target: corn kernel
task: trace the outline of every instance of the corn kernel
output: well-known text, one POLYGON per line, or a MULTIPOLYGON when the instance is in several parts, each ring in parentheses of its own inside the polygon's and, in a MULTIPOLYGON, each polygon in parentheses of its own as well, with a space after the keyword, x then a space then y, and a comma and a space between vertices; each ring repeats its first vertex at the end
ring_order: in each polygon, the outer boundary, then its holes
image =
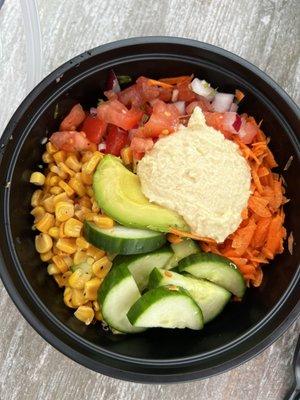
POLYGON ((76 244, 79 249, 86 250, 88 249, 90 245, 83 237, 80 237, 76 239, 76 244))
POLYGON ((81 158, 82 163, 84 163, 88 161, 92 158, 93 154, 94 153, 90 151, 86 151, 82 156, 82 160, 81 158))
POLYGON ((78 160, 76 156, 77 155, 72 154, 70 155, 69 155, 65 161, 65 164, 71 169, 76 172, 79 172, 81 168, 81 164, 78 160))
POLYGON ((103 316, 100 310, 96 310, 98 311, 95 311, 95 318, 96 320, 101 321, 103 320, 103 316))
POLYGON ((125 166, 132 164, 133 160, 133 153, 131 148, 130 147, 126 147, 121 150, 121 157, 123 162, 125 166))
POLYGON ((92 266, 95 261, 93 257, 88 257, 86 262, 90 265, 92 266))
POLYGON ((86 282, 90 280, 91 278, 91 273, 82 271, 80 268, 79 268, 75 270, 69 278, 68 282, 69 286, 75 289, 83 289, 86 282))
POLYGON ((103 278, 106 276, 110 269, 112 265, 112 263, 108 258, 106 255, 105 257, 103 257, 97 261, 93 263, 92 267, 92 271, 95 276, 99 278, 103 278))
POLYGON ((80 180, 75 178, 72 178, 69 180, 69 184, 79 196, 84 196, 86 192, 84 185, 82 184, 80 180))
POLYGON ((53 154, 58 151, 58 150, 55 145, 51 144, 53 143, 49 141, 48 143, 47 141, 46 148, 46 149, 49 154, 53 154))
POLYGON ((55 215, 57 220, 62 222, 67 220, 72 217, 73 217, 74 213, 74 205, 68 202, 64 201, 61 201, 55 204, 55 215))
POLYGON ((100 309, 100 308, 99 304, 97 300, 93 301, 92 305, 94 310, 97 311, 101 310, 100 309))
POLYGON ((114 225, 114 221, 110 218, 109 217, 100 215, 96 215, 93 219, 93 220, 98 227, 106 229, 112 228, 114 225))
POLYGON ((59 238, 64 238, 66 237, 64 229, 65 222, 61 222, 63 223, 60 223, 59 228, 59 238))
POLYGON ((64 190, 60 187, 58 186, 54 186, 49 189, 49 190, 51 194, 56 195, 61 194, 63 191, 64 190))
POLYGON ((46 211, 52 213, 55 211, 54 200, 54 195, 52 195, 50 196, 43 201, 43 205, 46 211))
POLYGON ((31 216, 32 214, 35 218, 35 222, 36 222, 42 218, 45 214, 45 210, 42 206, 39 206, 35 207, 35 208, 31 210, 31 216))
POLYGON ((64 162, 66 158, 66 154, 67 155, 65 151, 61 150, 53 154, 53 158, 57 164, 61 162, 64 162))
POLYGON ((49 275, 59 274, 61 272, 58 268, 54 263, 50 263, 47 268, 47 271, 49 275))
POLYGON ((90 212, 85 213, 85 219, 88 221, 94 221, 94 219, 97 215, 98 214, 88 211, 90 212))
POLYGON ((55 196, 53 200, 55 205, 59 202, 63 201, 64 202, 68 202, 72 203, 72 200, 70 200, 65 192, 64 192, 62 193, 61 193, 55 196))
POLYGON ((82 207, 91 208, 92 204, 90 198, 88 196, 84 196, 82 197, 78 200, 78 204, 82 206, 82 207))
POLYGON ((84 305, 79 307, 78 308, 74 314, 77 319, 83 322, 87 325, 88 325, 93 321, 94 317, 94 312, 92 308, 84 305))
POLYGON ((93 176, 82 172, 80 176, 81 181, 86 185, 92 185, 93 180, 93 176))
POLYGON ((71 169, 63 162, 59 162, 58 165, 59 169, 66 174, 67 174, 72 177, 73 176, 75 175, 75 172, 71 169))
POLYGON ((31 206, 33 207, 37 207, 40 203, 43 193, 42 190, 38 189, 37 190, 36 189, 32 195, 31 200, 31 206))
POLYGON ((60 180, 58 184, 62 189, 66 192, 67 196, 71 197, 75 192, 67 183, 61 180, 60 180))
POLYGON ((52 187, 57 185, 59 183, 60 179, 57 175, 54 175, 50 177, 49 182, 49 186, 53 186, 52 187))
POLYGON ((54 224, 55 220, 53 215, 47 212, 38 220, 38 221, 35 225, 36 228, 40 231, 44 233, 47 233, 50 228, 54 226, 54 224))
POLYGON ((54 264, 59 271, 59 272, 63 273, 67 272, 69 268, 67 264, 64 259, 64 257, 58 255, 54 255, 56 256, 53 256, 52 260, 54 264))
POLYGON ((51 250, 45 253, 40 254, 40 257, 43 262, 46 262, 51 260, 53 256, 53 252, 51 250))
POLYGON ((56 247, 63 252, 68 253, 66 254, 71 254, 75 253, 77 249, 76 246, 75 240, 70 238, 59 238, 56 244, 56 247))
POLYGON ((86 300, 90 300, 93 301, 97 299, 97 292, 99 288, 102 281, 102 280, 96 277, 95 277, 86 282, 84 286, 84 297, 86 300))
POLYGON ((61 280, 60 282, 62 286, 67 286, 69 277, 70 277, 72 273, 71 271, 68 271, 64 273, 61 276, 61 280))
POLYGON ((64 227, 64 232, 66 236, 72 237, 76 237, 76 238, 80 237, 81 229, 82 231, 83 224, 82 222, 74 218, 71 218, 65 222, 64 227))
POLYGON ((89 197, 93 197, 94 195, 94 193, 92 187, 87 187, 86 190, 86 192, 89 197))
POLYGON ((90 214, 90 209, 85 207, 79 206, 81 205, 75 205, 75 215, 79 220, 83 222, 86 218, 86 216, 89 212, 90 214))
POLYGON ((58 175, 59 171, 59 169, 57 165, 55 164, 50 164, 49 167, 50 172, 51 172, 56 175, 58 175))
POLYGON ((30 177, 30 183, 32 183, 36 185, 40 186, 44 185, 45 181, 45 175, 40 172, 33 172, 30 177))
POLYGON ((92 212, 99 213, 100 211, 100 209, 96 201, 94 200, 93 199, 92 208, 92 212))
POLYGON ((59 228, 57 227, 53 227, 49 229, 48 234, 53 238, 58 239, 59 237, 59 228))
POLYGON ((64 302, 68 307, 73 308, 77 308, 73 306, 72 301, 72 289, 68 287, 66 287, 64 291, 64 297, 63 295, 64 302))
POLYGON ((72 292, 72 302, 73 306, 77 308, 78 307, 83 305, 86 303, 86 299, 85 299, 83 290, 75 289, 73 287, 72 292))
POLYGON ((73 262, 72 258, 70 257, 72 256, 66 255, 62 257, 64 258, 63 259, 65 263, 68 267, 69 268, 72 266, 73 262))
POLYGON ((53 158, 51 154, 47 152, 44 152, 42 156, 42 160, 44 163, 48 163, 49 164, 53 162, 53 158))
POLYGON ((103 156, 99 151, 95 151, 90 159, 82 165, 82 172, 88 175, 90 175, 93 173, 97 166, 99 162, 103 157, 103 156))
POLYGON ((78 250, 74 255, 73 260, 75 265, 82 264, 80 263, 86 262, 87 258, 87 256, 86 252, 82 251, 83 250, 78 250))
POLYGON ((87 250, 87 255, 92 257, 96 260, 100 259, 100 258, 104 257, 105 253, 106 252, 102 250, 95 247, 91 245, 90 245, 88 249, 87 250))

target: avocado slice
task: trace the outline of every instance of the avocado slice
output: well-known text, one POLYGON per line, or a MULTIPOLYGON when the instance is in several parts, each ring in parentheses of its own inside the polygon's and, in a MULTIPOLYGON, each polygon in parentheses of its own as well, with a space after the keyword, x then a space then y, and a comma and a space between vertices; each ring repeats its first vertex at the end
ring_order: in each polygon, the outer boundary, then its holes
POLYGON ((180 215, 173 211, 152 203, 146 198, 142 192, 139 177, 127 169, 117 157, 110 155, 105 155, 99 164, 93 176, 93 188, 96 200, 99 206, 105 213, 116 221, 125 226, 146 229, 163 232, 167 232, 173 227, 183 230, 189 230, 188 226, 180 215))

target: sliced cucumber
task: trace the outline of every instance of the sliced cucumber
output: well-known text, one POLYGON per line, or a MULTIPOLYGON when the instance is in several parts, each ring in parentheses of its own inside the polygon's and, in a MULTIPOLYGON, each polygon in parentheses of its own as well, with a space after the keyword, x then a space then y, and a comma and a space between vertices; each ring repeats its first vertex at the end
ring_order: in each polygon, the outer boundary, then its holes
POLYGON ((177 285, 187 290, 202 310, 204 320, 204 324, 210 321, 218 315, 223 309, 231 297, 231 293, 227 290, 211 282, 201 279, 196 279, 188 276, 184 276, 175 272, 156 268, 151 273, 149 279, 149 289, 161 286, 170 285, 177 285))
POLYGON ((176 286, 165 286, 153 289, 145 293, 130 309, 127 314, 129 320, 135 327, 148 328, 160 327, 163 328, 188 328, 196 330, 202 329, 203 325, 203 318, 201 310, 197 304, 188 293, 186 290, 176 286))
POLYGON ((158 249, 166 242, 166 238, 164 234, 154 231, 123 227, 124 226, 116 226, 110 229, 102 229, 92 222, 86 221, 84 223, 84 235, 87 241, 95 246, 104 250, 110 253, 127 254, 136 254, 149 252, 158 249))
POLYGON ((233 262, 227 258, 211 253, 201 253, 192 255, 181 260, 178 266, 179 272, 186 272, 198 278, 206 279, 226 289, 235 295, 241 298, 244 294, 246 287, 243 277, 233 262))
POLYGON ((104 319, 108 325, 117 330, 124 333, 135 333, 143 330, 139 328, 133 327, 129 321, 126 315, 131 306, 140 298, 140 293, 134 279, 126 266, 119 265, 112 268, 100 287, 98 294, 98 301, 102 308, 102 312, 104 319))
POLYGON ((200 248, 198 244, 196 243, 191 239, 184 239, 181 243, 171 244, 171 247, 174 253, 173 257, 171 258, 169 262, 165 267, 165 269, 171 269, 177 266, 180 260, 192 254, 195 254, 200 252, 200 248))
POLYGON ((173 255, 173 251, 169 247, 165 246, 160 249, 153 252, 144 254, 128 256, 119 256, 114 260, 114 264, 121 264, 126 265, 133 276, 136 282, 138 287, 141 292, 147 287, 148 283, 149 276, 154 267, 163 268, 173 255))

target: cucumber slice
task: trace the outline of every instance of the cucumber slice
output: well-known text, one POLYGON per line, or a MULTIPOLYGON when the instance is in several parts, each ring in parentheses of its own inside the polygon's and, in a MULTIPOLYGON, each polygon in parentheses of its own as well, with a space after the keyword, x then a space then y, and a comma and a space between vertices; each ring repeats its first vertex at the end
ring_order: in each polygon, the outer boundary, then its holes
POLYGON ((203 318, 201 310, 197 304, 188 293, 186 290, 176 286, 165 286, 153 289, 145 293, 130 309, 127 314, 129 320, 135 327, 152 328, 156 327, 167 328, 189 328, 195 330, 203 329, 203 318))
POLYGON ((141 295, 133 277, 126 266, 119 265, 112 268, 100 287, 98 294, 98 301, 102 308, 102 312, 104 319, 108 325, 117 330, 124 333, 134 333, 143 331, 139 328, 133 327, 129 321, 126 315, 131 306, 139 299, 141 295))
POLYGON ((210 321, 218 315, 223 309, 231 297, 231 293, 225 289, 211 282, 201 279, 196 279, 188 276, 184 276, 175 272, 156 268, 151 273, 149 279, 149 289, 161 286, 170 285, 176 285, 186 289, 202 310, 204 320, 204 324, 210 321))
POLYGON ((209 253, 201 253, 192 255, 181 260, 178 266, 179 272, 186 272, 198 278, 202 278, 212 282, 226 289, 235 295, 241 298, 244 294, 246 287, 243 277, 234 263, 230 260, 217 254, 209 253))
POLYGON ((171 244, 171 247, 174 253, 174 255, 167 265, 163 268, 166 269, 171 269, 177 266, 180 260, 192 254, 195 254, 200 252, 201 251, 199 246, 196 242, 191 239, 185 239, 181 242, 176 244, 171 244))
POLYGON ((116 226, 110 229, 102 229, 92 222, 86 221, 84 223, 84 235, 87 241, 95 246, 104 250, 110 253, 127 254, 136 254, 149 252, 158 249, 166 242, 166 238, 164 234, 154 231, 123 227, 124 226, 116 226))
POLYGON ((119 256, 114 260, 114 264, 122 265, 126 265, 134 278, 141 293, 147 287, 148 283, 149 276, 154 267, 162 268, 166 265, 173 255, 172 250, 166 246, 162 248, 151 253, 142 254, 138 255, 126 256, 119 256))

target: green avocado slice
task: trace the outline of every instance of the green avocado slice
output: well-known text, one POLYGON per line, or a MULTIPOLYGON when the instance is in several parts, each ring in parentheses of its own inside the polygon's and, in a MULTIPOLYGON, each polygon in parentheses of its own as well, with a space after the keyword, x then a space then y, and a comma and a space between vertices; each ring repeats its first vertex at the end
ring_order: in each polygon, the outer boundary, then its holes
POLYGON ((152 203, 146 198, 142 192, 139 177, 127 169, 117 157, 110 155, 105 155, 99 164, 93 176, 93 188, 96 200, 99 206, 105 213, 116 221, 125 226, 146 229, 163 232, 168 232, 171 227, 177 228, 183 230, 189 230, 188 226, 180 215, 173 211, 152 203))

